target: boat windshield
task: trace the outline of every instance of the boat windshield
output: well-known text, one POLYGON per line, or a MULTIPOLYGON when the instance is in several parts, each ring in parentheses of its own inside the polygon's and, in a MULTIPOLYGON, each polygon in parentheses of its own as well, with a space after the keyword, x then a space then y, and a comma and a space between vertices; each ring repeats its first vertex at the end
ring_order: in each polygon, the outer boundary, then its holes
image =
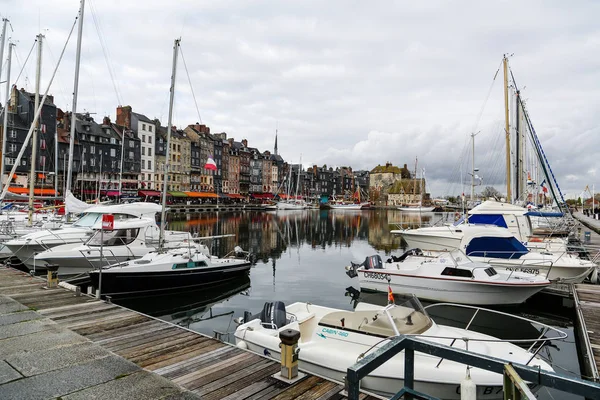
POLYGON ((111 231, 104 231, 103 237, 101 233, 100 229, 88 240, 87 245, 92 246, 100 246, 102 242, 103 246, 116 246, 127 245, 133 242, 138 235, 139 231, 139 228, 131 228, 127 229, 119 229, 111 231))
MULTIPOLYGON (((76 221, 73 224, 73 226, 80 227, 87 227, 91 228, 92 227, 101 220, 103 213, 90 212, 86 213, 76 221)), ((116 213, 118 214, 113 214, 115 221, 133 218, 137 217, 132 215, 126 214, 122 214, 116 213)))
POLYGON ((319 325, 381 337, 391 337, 400 334, 421 334, 431 327, 432 321, 418 300, 414 297, 399 305, 390 305, 384 308, 377 306, 363 305, 359 305, 355 311, 338 311, 330 313, 324 316, 319 323, 319 325))

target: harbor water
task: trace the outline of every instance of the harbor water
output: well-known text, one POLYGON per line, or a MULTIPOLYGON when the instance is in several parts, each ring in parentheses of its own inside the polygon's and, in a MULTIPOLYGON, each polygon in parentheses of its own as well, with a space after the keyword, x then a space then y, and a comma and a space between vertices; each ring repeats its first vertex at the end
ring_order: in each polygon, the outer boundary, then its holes
MULTIPOLYGON (((191 292, 121 300, 117 303, 210 336, 216 336, 226 341, 234 342, 235 318, 243 316, 244 311, 260 313, 265 302, 277 300, 288 304, 300 301, 349 310, 359 301, 386 305, 387 294, 361 292, 358 280, 347 277, 344 267, 352 261, 363 261, 366 256, 378 254, 384 259, 402 253, 405 249, 400 238, 389 233, 391 229, 448 222, 454 219, 454 214, 436 213, 408 214, 395 210, 346 211, 331 210, 305 210, 272 212, 250 211, 170 215, 168 229, 189 231, 201 236, 235 234, 235 236, 219 239, 212 243, 212 253, 221 257, 237 245, 256 254, 257 260, 247 278, 206 289, 191 292)), ((579 377, 580 371, 573 331, 572 310, 561 307, 561 301, 537 295, 521 306, 498 308, 501 311, 530 318, 556 327, 568 333, 567 340, 554 342, 540 353, 544 356, 549 357, 556 372, 579 377)), ((505 339, 537 336, 527 325, 508 324, 499 318, 482 318, 477 325, 487 333, 505 339)), ((456 314, 430 315, 439 323, 465 327, 468 321, 458 310, 456 314)), ((542 388, 538 393, 540 399, 580 399, 580 397, 542 388)))

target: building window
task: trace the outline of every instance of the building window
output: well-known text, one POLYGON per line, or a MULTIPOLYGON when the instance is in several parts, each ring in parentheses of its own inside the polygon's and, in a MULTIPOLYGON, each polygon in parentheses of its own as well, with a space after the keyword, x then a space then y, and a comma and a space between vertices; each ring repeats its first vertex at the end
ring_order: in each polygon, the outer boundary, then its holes
POLYGON ((151 163, 152 164, 151 160, 148 160, 148 169, 152 169, 151 163))
POLYGON ((46 162, 46 156, 41 156, 40 159, 40 166, 43 167, 45 166, 46 162))
POLYGON ((17 138, 17 134, 16 130, 12 129, 14 130, 11 130, 9 136, 11 139, 15 139, 17 138))
POLYGON ((90 154, 95 154, 95 147, 96 146, 92 145, 90 147, 90 154))
POLYGON ((135 145, 133 140, 130 140, 129 142, 129 146, 130 148, 134 148, 135 145))
POLYGON ((144 124, 142 124, 142 130, 146 131, 144 130, 146 130, 146 125, 144 124))
POLYGON ((111 157, 116 157, 116 149, 112 148, 111 150, 110 148, 110 153, 111 157))
POLYGON ((13 158, 5 157, 5 161, 6 165, 14 165, 15 163, 15 158, 13 158))
POLYGON ((110 143, 112 144, 116 144, 116 139, 114 138, 110 138, 110 143))
MULTIPOLYGON (((148 143, 152 143, 152 136, 148 136, 148 143)), ((152 131, 151 128, 150 131, 152 131)))
POLYGON ((129 159, 133 159, 134 157, 134 153, 135 152, 131 151, 129 153, 129 159))
POLYGON ((152 147, 148 148, 148 154, 146 155, 151 156, 152 156, 152 148, 150 148, 152 147))
MULTIPOLYGON (((154 126, 150 125, 148 127, 149 132, 152 132, 153 131, 153 127, 154 126)), ((151 143, 151 136, 149 136, 149 143, 151 143)))
POLYGON ((41 139, 40 144, 40 148, 41 150, 45 150, 46 148, 46 141, 45 139, 41 139))
POLYGON ((141 162, 141 168, 144 169, 145 169, 145 160, 142 159, 141 162))
POLYGON ((92 166, 92 167, 96 165, 96 160, 95 158, 91 158, 90 161, 90 166, 92 166))
POLYGON ((7 151, 12 152, 16 152, 17 150, 17 145, 12 143, 10 144, 9 145, 9 150, 7 151))
POLYGON ((145 142, 146 135, 142 135, 142 142, 146 143, 145 142))
POLYGON ((142 146, 141 151, 141 155, 144 156, 145 156, 145 147, 142 146))

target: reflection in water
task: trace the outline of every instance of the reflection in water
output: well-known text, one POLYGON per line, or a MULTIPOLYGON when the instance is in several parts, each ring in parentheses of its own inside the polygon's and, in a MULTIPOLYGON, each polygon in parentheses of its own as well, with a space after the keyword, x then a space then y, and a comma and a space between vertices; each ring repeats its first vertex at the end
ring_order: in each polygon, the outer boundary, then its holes
POLYGON ((132 299, 125 299, 118 301, 120 305, 137 310, 137 311, 189 328, 191 324, 226 315, 231 315, 233 312, 213 314, 212 309, 214 305, 223 301, 250 288, 250 280, 249 276, 245 276, 239 279, 228 281, 222 284, 212 286, 208 289, 197 290, 174 294, 165 294, 140 297, 132 299), (209 315, 205 316, 208 311, 209 315))

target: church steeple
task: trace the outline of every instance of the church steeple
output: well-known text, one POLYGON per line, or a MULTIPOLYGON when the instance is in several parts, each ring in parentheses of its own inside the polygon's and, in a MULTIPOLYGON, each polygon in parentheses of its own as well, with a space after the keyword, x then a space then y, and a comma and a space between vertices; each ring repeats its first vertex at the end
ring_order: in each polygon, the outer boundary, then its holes
POLYGON ((277 155, 278 155, 278 149, 277 136, 278 132, 276 128, 276 133, 274 149, 274 154, 277 155))

